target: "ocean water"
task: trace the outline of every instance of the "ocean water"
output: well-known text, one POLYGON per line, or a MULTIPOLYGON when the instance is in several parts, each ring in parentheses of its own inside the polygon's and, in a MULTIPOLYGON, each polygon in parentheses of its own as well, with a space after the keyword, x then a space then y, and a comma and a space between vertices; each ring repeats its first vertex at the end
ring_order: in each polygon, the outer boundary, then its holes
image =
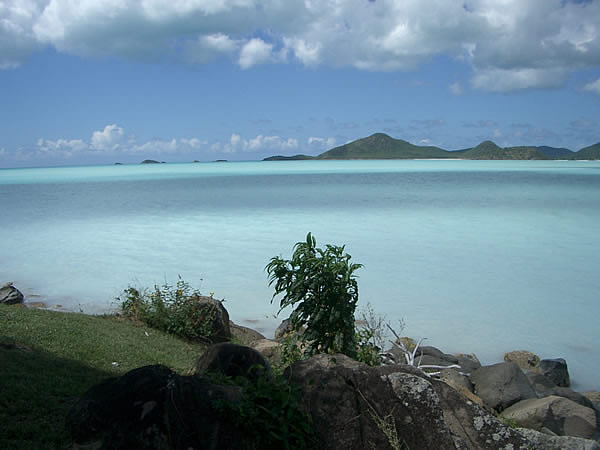
POLYGON ((292 161, 11 169, 0 170, 0 200, 3 210, 0 226, 0 282, 12 281, 33 301, 39 300, 71 310, 98 313, 115 307, 114 299, 127 285, 146 286, 176 280, 178 275, 203 291, 224 299, 233 320, 271 335, 285 315, 275 318, 279 305, 273 303, 264 267, 275 254, 290 257, 293 245, 311 231, 319 244, 345 244, 354 261, 365 265, 358 271, 361 306, 369 303, 395 325, 404 318, 404 333, 450 352, 473 352, 485 363, 501 362, 504 351, 528 348, 543 358, 562 357, 567 359, 575 389, 600 389, 600 325, 600 162, 522 161, 292 161))

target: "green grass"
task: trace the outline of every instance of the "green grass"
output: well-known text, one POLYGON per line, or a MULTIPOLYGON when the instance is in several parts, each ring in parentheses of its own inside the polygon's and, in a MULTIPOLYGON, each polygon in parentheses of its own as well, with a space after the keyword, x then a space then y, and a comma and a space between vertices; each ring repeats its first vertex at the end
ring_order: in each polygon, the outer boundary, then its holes
POLYGON ((163 364, 182 374, 187 373, 206 346, 199 344, 190 343, 166 334, 114 316, 97 316, 32 309, 22 307, 0 305, 0 449, 27 449, 68 448, 70 444, 69 436, 64 426, 64 419, 69 409, 85 391, 103 379, 121 375, 134 368, 150 364, 163 364))

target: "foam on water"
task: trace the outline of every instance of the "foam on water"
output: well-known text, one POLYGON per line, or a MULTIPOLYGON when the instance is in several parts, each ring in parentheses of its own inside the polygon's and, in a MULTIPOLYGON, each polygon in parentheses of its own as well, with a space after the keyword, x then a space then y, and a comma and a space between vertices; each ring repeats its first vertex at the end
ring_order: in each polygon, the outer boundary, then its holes
POLYGON ((71 309, 97 313, 111 308, 113 299, 129 284, 144 286, 175 280, 178 274, 207 293, 224 298, 233 320, 259 319, 258 327, 270 334, 278 324, 263 267, 273 255, 290 256, 292 245, 312 230, 320 243, 346 244, 355 261, 365 265, 358 273, 361 303, 369 302, 393 322, 402 317, 407 321, 406 335, 429 338, 429 343, 450 352, 474 352, 486 363, 500 361, 504 351, 527 348, 544 357, 565 357, 577 388, 600 388, 595 375, 600 369, 598 340, 600 243, 600 162, 517 161, 302 161, 184 164, 0 170, 0 199, 4 207, 0 238, 4 257, 0 262, 0 281, 13 281, 27 293, 42 295, 50 304, 59 303, 71 309))

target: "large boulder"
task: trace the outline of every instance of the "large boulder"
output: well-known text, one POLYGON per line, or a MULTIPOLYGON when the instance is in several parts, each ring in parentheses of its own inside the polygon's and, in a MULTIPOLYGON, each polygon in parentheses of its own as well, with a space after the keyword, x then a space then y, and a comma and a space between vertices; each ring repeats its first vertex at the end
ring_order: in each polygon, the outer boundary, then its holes
POLYGON ((587 439, 593 437, 596 432, 596 415, 594 409, 585 407, 566 398, 555 396, 550 396, 539 399, 531 399, 520 401, 503 411, 502 416, 516 422, 519 426, 545 432, 549 431, 554 434, 579 437, 587 439))
POLYGON ((109 379, 95 386, 85 393, 69 412, 66 422, 76 448, 130 449, 249 448, 243 445, 247 440, 243 432, 225 417, 219 417, 217 405, 219 401, 238 402, 242 392, 238 386, 224 386, 211 384, 205 377, 180 376, 163 366, 154 365, 133 370, 119 378, 109 379))
POLYGON ((590 408, 594 408, 594 405, 592 401, 584 395, 575 391, 570 388, 557 386, 547 377, 539 373, 529 372, 526 375, 539 398, 547 397, 553 395, 567 398, 583 406, 590 408))
POLYGON ((560 387, 570 387, 570 379, 567 364, 565 360, 561 358, 557 358, 555 359, 545 359, 540 361, 537 367, 541 371, 543 375, 550 379, 553 383, 560 387))
POLYGON ((505 353, 504 357, 504 361, 509 362, 514 362, 523 370, 533 370, 537 365, 540 361, 540 357, 530 351, 522 350, 518 350, 505 353))
POLYGON ((265 336, 258 332, 250 328, 240 325, 233 323, 235 322, 230 321, 229 324, 232 337, 234 339, 241 344, 250 346, 254 342, 265 339, 265 336))
POLYGON ((580 438, 568 436, 554 436, 531 429, 519 428, 518 431, 529 440, 531 444, 528 448, 534 449, 555 450, 600 450, 600 445, 597 441, 580 438))
POLYGON ((223 304, 223 302, 208 296, 196 296, 196 300, 203 313, 202 316, 208 318, 210 322, 208 327, 210 331, 210 341, 214 343, 223 342, 227 342, 231 340, 231 333, 229 315, 223 304))
POLYGON ((1 287, 0 288, 0 304, 22 304, 24 300, 24 296, 12 283, 8 283, 1 287))
POLYGON ((282 346, 280 343, 273 340, 265 339, 254 341, 251 345, 251 347, 263 355, 271 364, 276 365, 281 364, 282 356, 282 346))
POLYGON ((209 373, 217 373, 234 378, 240 376, 245 377, 251 380, 255 380, 262 376, 271 376, 271 370, 270 365, 261 353, 249 347, 230 343, 221 343, 213 345, 206 350, 198 359, 195 366, 195 373, 202 375, 209 373))
POLYGON ((505 362, 488 366, 484 366, 474 371, 471 375, 471 381, 474 386, 474 393, 480 397, 487 405, 495 410, 500 411, 523 399, 536 398, 536 394, 529 381, 526 376, 516 363, 512 362, 505 362))
POLYGON ((394 366, 370 367, 352 360, 342 355, 317 355, 307 360, 298 362, 286 369, 284 375, 301 387, 305 409, 312 415, 316 433, 317 448, 328 449, 397 448, 440 449, 480 449, 512 447, 525 449, 529 442, 518 432, 504 425, 493 416, 446 384, 430 378, 421 371, 411 366, 394 366))

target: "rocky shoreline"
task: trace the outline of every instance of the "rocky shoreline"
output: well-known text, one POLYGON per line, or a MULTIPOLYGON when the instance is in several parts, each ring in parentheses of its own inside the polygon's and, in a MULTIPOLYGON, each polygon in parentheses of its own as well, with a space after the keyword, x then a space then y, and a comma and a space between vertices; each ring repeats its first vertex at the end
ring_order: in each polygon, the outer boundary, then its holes
MULTIPOLYGON (((540 448, 549 449, 600 449, 600 391, 576 392, 570 388, 570 378, 566 361, 562 359, 541 359, 532 352, 521 350, 506 353, 503 362, 483 366, 474 354, 448 354, 433 346, 419 346, 405 337, 382 354, 383 365, 371 367, 341 355, 318 355, 287 367, 283 376, 301 388, 305 410, 313 417, 316 435, 315 448, 395 448, 382 428, 385 422, 405 448, 436 449, 540 448)), ((92 388, 81 400, 70 416, 73 437, 77 445, 92 441, 108 442, 128 430, 139 430, 141 440, 149 433, 160 432, 156 438, 169 443, 172 430, 164 429, 169 409, 164 405, 160 407, 163 415, 151 423, 136 413, 141 404, 162 405, 167 399, 156 395, 160 386, 179 380, 182 386, 201 384, 206 389, 205 371, 216 366, 226 375, 239 375, 258 362, 268 369, 281 363, 281 341, 286 332, 285 325, 279 328, 274 339, 268 339, 256 331, 230 322, 226 313, 223 322, 216 324, 224 341, 234 340, 245 345, 225 343, 216 344, 200 357, 194 374, 186 377, 174 374, 168 369, 137 369, 119 378, 112 388, 92 388), (106 404, 108 398, 118 399, 116 388, 128 391, 143 389, 135 394, 136 400, 125 404, 106 404), (110 416, 116 410, 129 412, 135 423, 118 423, 110 416), (148 392, 144 387, 148 377, 152 378, 148 392), (102 399, 89 397, 100 391, 102 399)), ((24 297, 11 283, 0 288, 0 303, 23 304, 24 297)), ((215 423, 216 428, 191 438, 185 445, 193 447, 198 444, 196 440, 210 435, 215 448, 222 448, 227 439, 217 431, 221 424, 215 423)), ((188 411, 193 398, 178 407, 188 411)))

